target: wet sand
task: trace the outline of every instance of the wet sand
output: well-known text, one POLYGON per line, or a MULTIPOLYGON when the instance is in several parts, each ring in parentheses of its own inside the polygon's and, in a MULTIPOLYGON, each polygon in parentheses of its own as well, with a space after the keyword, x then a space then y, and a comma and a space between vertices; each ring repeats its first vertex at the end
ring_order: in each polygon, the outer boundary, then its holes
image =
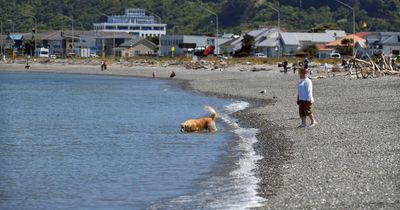
MULTIPOLYGON (((264 158, 258 164, 257 174, 261 180, 259 194, 267 199, 264 209, 400 209, 400 134, 400 77, 387 76, 383 78, 351 80, 347 77, 337 76, 324 79, 313 79, 315 104, 315 114, 318 125, 312 128, 298 129, 299 120, 296 101, 296 84, 299 77, 291 71, 286 74, 280 73, 277 66, 267 66, 261 71, 251 71, 250 67, 239 66, 213 70, 189 70, 179 66, 139 66, 129 67, 118 65, 111 65, 108 71, 100 71, 100 66, 92 65, 31 64, 31 71, 95 74, 152 77, 152 72, 156 71, 156 78, 169 79, 170 72, 175 71, 177 80, 182 80, 185 88, 219 97, 238 99, 250 102, 253 106, 236 114, 242 126, 259 128, 257 150, 264 158), (265 93, 259 93, 265 89, 265 93)), ((26 71, 23 64, 0 64, 0 71, 26 71)))

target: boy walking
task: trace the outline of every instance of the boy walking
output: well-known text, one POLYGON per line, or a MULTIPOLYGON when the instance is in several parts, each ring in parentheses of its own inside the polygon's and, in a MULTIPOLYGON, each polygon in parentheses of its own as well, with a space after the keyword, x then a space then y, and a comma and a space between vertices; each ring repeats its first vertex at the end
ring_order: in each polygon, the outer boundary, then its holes
POLYGON ((312 110, 314 101, 313 96, 313 89, 311 80, 306 76, 307 72, 308 71, 304 68, 303 68, 299 70, 299 79, 297 87, 298 91, 298 94, 297 103, 299 106, 299 113, 301 120, 301 124, 297 127, 302 128, 303 128, 307 126, 306 122, 306 118, 309 117, 311 122, 310 123, 309 127, 313 127, 317 124, 314 118, 312 110))

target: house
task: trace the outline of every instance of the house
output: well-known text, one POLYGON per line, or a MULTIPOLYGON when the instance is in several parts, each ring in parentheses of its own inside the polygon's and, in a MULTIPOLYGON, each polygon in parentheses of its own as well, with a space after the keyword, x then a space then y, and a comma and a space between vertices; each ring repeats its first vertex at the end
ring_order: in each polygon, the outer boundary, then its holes
POLYGON ((279 57, 280 55, 279 35, 281 31, 276 28, 272 28, 267 30, 255 37, 255 52, 258 53, 262 53, 268 57, 279 57))
POLYGON ((23 44, 24 36, 21 34, 11 34, 6 37, 4 48, 7 49, 13 49, 14 52, 18 52, 17 51, 22 48, 23 44))
MULTIPOLYGON (((338 51, 337 50, 337 48, 340 47, 346 46, 351 47, 353 46, 353 42, 345 43, 342 42, 345 40, 354 40, 355 47, 357 55, 355 56, 360 57, 361 57, 363 53, 366 39, 362 38, 356 34, 350 34, 346 36, 338 39, 334 41, 328 43, 324 45, 327 48, 333 50, 332 52, 338 51)), ((320 52, 319 54, 320 56, 324 54, 320 52)))
POLYGON ((326 47, 326 45, 321 44, 317 44, 318 52, 318 58, 321 59, 330 58, 330 55, 335 52, 335 49, 330 48, 326 47))
POLYGON ((280 33, 280 37, 279 38, 280 40, 281 52, 283 56, 292 56, 299 50, 303 47, 314 44, 326 44, 330 42, 334 41, 341 37, 345 36, 345 31, 340 31, 328 30, 322 33, 314 33, 292 32, 284 32, 280 33))
POLYGON ((372 55, 378 55, 384 53, 382 54, 389 55, 400 55, 400 32, 373 32, 375 33, 370 33, 366 35, 366 47, 365 54, 372 55))
POLYGON ((122 43, 118 48, 115 48, 115 52, 116 56, 125 57, 131 57, 141 55, 156 55, 157 45, 145 38, 141 37, 136 37, 122 43))
POLYGON ((85 57, 92 53, 103 54, 108 56, 113 55, 113 49, 117 47, 121 44, 133 37, 133 35, 123 32, 90 31, 74 31, 73 36, 72 35, 72 31, 48 31, 50 32, 45 32, 38 35, 39 38, 42 42, 45 47, 49 48, 51 55, 66 56, 71 53, 77 55, 85 57), (83 55, 83 51, 88 52, 83 55))
POLYGON ((243 37, 241 36, 237 38, 234 38, 222 44, 220 44, 220 52, 224 55, 234 54, 236 51, 240 50, 242 45, 242 41, 243 37))
MULTIPOLYGON (((343 40, 347 39, 351 40, 355 39, 354 40, 355 43, 359 42, 363 42, 367 41, 365 39, 360 37, 357 35, 350 34, 346 36, 335 40, 335 41, 330 42, 325 45, 328 48, 335 49, 340 46, 345 46, 345 44, 342 44, 343 40)), ((353 43, 351 42, 347 44, 349 45, 347 46, 353 46, 353 43)))
MULTIPOLYGON (((220 46, 232 39, 228 38, 218 37, 219 38, 208 36, 186 35, 166 35, 161 37, 161 55, 168 56, 174 55, 175 56, 188 56, 193 55, 195 51, 199 50, 203 50, 207 48, 207 46, 211 45, 215 46, 218 41, 218 46, 220 46)), ((219 53, 222 53, 221 48, 219 53)))
MULTIPOLYGON (((279 48, 279 43, 278 39, 279 35, 279 29, 273 28, 261 28, 263 29, 259 29, 248 32, 247 34, 255 38, 255 53, 262 53, 268 56, 269 57, 277 57, 278 55, 277 51, 279 48)), ((224 54, 233 54, 237 51, 241 49, 242 45, 243 35, 241 36, 233 39, 225 43, 220 45, 221 51, 224 54)))

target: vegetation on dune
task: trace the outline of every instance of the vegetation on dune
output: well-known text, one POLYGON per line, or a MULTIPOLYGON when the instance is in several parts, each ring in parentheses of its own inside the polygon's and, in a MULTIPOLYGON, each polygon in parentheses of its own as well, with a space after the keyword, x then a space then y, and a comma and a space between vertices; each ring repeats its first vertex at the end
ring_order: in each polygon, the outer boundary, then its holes
MULTIPOLYGON (((290 30, 310 30, 319 31, 327 28, 332 29, 342 29, 352 33, 352 11, 348 8, 334 0, 309 0, 305 1, 297 0, 204 0, 200 1, 190 0, 84 0, 0 0, 0 20, 3 24, 3 32, 10 32, 14 31, 23 32, 28 32, 32 30, 34 25, 34 20, 33 16, 37 19, 39 31, 56 30, 70 30, 73 16, 75 30, 91 30, 94 22, 101 22, 106 20, 106 15, 112 15, 121 14, 124 8, 143 8, 161 17, 163 23, 168 24, 168 32, 173 33, 185 33, 185 34, 210 32, 215 33, 216 24, 215 17, 200 7, 202 5, 218 14, 219 20, 220 33, 227 32, 233 32, 238 33, 265 26, 277 26, 278 13, 273 8, 280 10, 281 27, 290 30)), ((400 1, 396 0, 341 0, 347 4, 354 6, 356 17, 356 31, 400 31, 400 1), (361 23, 367 23, 364 29, 361 23)))

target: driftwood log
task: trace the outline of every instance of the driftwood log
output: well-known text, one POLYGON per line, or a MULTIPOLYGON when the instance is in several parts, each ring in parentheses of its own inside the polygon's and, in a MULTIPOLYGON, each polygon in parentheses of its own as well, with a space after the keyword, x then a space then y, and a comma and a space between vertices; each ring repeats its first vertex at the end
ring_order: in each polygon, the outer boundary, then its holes
POLYGON ((400 69, 396 64, 396 58, 391 58, 393 57, 381 55, 377 60, 376 62, 371 59, 372 58, 368 56, 368 60, 363 60, 355 58, 353 58, 349 61, 353 63, 353 67, 357 78, 380 77, 386 75, 400 75, 400 69))

